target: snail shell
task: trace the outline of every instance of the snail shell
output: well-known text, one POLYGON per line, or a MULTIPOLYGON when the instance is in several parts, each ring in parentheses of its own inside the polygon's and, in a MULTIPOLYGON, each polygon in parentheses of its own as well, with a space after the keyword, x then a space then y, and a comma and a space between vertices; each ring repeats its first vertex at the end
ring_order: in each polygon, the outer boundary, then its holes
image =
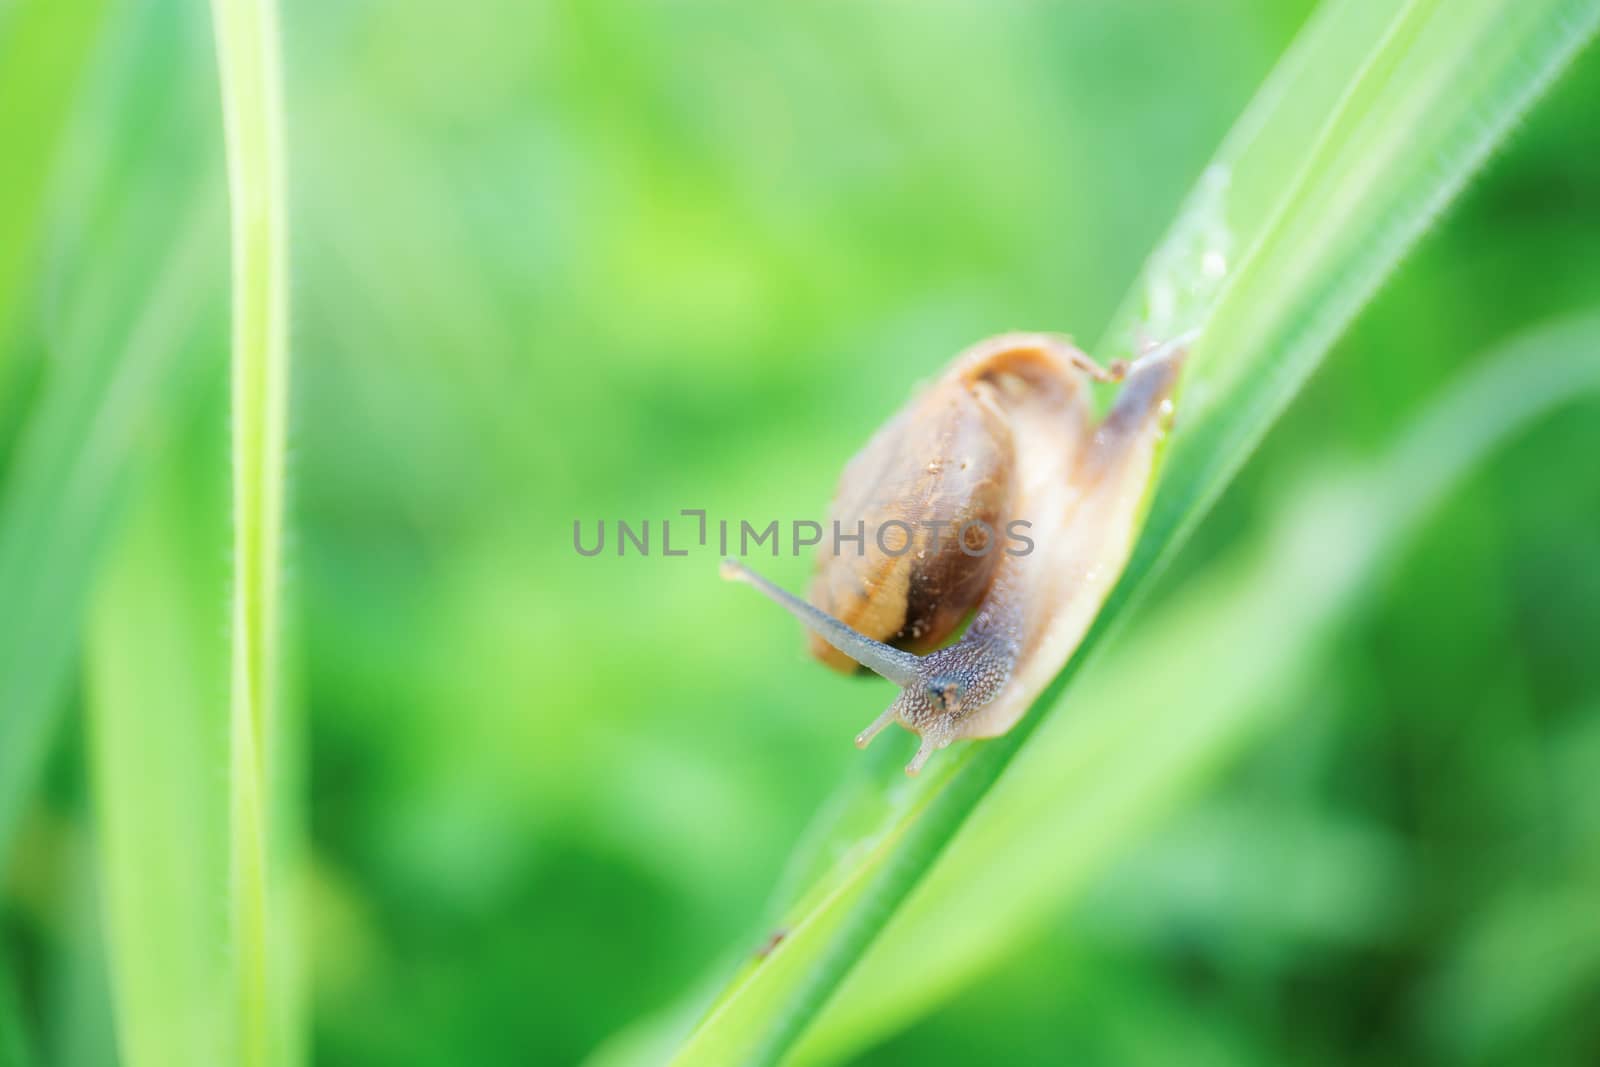
MULTIPOLYGON (((1000 548, 992 532, 1000 530, 1013 509, 1015 453, 1009 420, 996 398, 994 385, 982 378, 947 374, 924 390, 884 426, 844 468, 826 529, 858 532, 862 540, 819 552, 809 601, 869 637, 914 652, 931 652, 954 633, 987 591, 999 561, 1000 548), (988 544, 975 545, 988 530, 988 544), (968 542, 957 541, 965 530, 968 542)), ((812 654, 836 670, 855 671, 859 665, 814 633, 810 637, 812 654)))
POLYGON ((934 751, 958 739, 997 736, 1012 727, 1075 649, 1125 564, 1184 351, 1176 345, 1154 351, 1128 367, 1104 371, 1061 338, 1043 334, 1006 334, 969 348, 874 436, 844 470, 829 518, 847 532, 866 528, 860 551, 840 551, 825 540, 807 604, 729 560, 723 574, 756 586, 807 623, 819 658, 835 667, 865 666, 901 686, 901 694, 857 740, 862 745, 896 721, 923 739, 907 771, 914 774, 934 751), (1110 412, 1097 423, 1089 401, 1089 381, 1122 376, 1128 377, 1110 412), (961 524, 982 521, 992 533, 986 552, 976 553, 961 524), (1027 550, 993 543, 1015 522, 1027 528, 1027 550), (876 534, 893 520, 910 532, 910 545, 896 531, 876 534), (944 644, 969 617, 971 623, 954 644, 944 644))

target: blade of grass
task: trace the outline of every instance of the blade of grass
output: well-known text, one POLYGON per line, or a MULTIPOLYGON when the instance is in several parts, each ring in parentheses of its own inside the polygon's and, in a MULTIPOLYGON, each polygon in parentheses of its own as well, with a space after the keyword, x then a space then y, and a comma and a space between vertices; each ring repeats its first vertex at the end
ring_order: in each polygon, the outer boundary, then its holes
MULTIPOLYGON (((1 209, 25 205, 39 216, 17 232, 39 235, 37 263, 24 288, 0 295, 0 301, 48 299, 39 312, 18 311, 40 327, 16 335, 43 351, 39 379, 19 429, 6 428, 6 442, 15 444, 0 497, 0 628, 0 867, 9 860, 16 831, 52 736, 77 645, 84 602, 142 451, 138 443, 187 396, 188 372, 198 363, 211 313, 220 310, 212 250, 219 247, 218 202, 198 189, 189 146, 206 144, 181 101, 192 97, 197 66, 181 34, 175 34, 175 4, 118 8, 67 131, 46 132, 41 123, 66 121, 67 100, 48 96, 15 120, 36 123, 37 148, 52 158, 30 161, 8 154, 0 169, 37 167, 55 180, 1 209), (62 206, 57 212, 41 212, 33 196, 62 206)), ((47 21, 60 31, 92 11, 80 5, 33 4, 35 19, 7 25, 11 45, 24 46, 19 26, 47 21)), ((33 53, 39 62, 70 60, 69 36, 57 32, 55 54, 33 53)), ((18 89, 25 62, 0 77, 18 89)), ((30 251, 21 240, 0 255, 30 251)))
POLYGON ((233 249, 232 350, 233 585, 230 762, 231 915, 234 958, 234 1033, 242 1063, 265 1067, 298 1059, 287 995, 287 959, 273 949, 282 906, 273 898, 281 880, 282 831, 273 827, 274 785, 280 780, 279 667, 281 539, 284 521, 284 472, 288 377, 288 223, 278 17, 274 0, 213 0, 229 177, 233 249))
MULTIPOLYGON (((1290 71, 1268 82, 1280 101, 1246 113, 1252 127, 1230 141, 1151 265, 1140 288, 1150 326, 1165 333, 1190 323, 1204 327, 1186 376, 1169 460, 1126 571, 1084 642, 1022 723, 1005 737, 948 754, 925 779, 910 783, 887 776, 881 760, 865 768, 869 780, 801 865, 816 874, 776 909, 779 940, 769 952, 749 954, 680 1050, 675 1063, 772 1063, 783 1057, 1061 694, 1076 671, 1195 522, 1354 312, 1523 110, 1593 31, 1600 9, 1592 0, 1474 0, 1446 5, 1412 0, 1381 19, 1365 4, 1341 6, 1313 26, 1310 44, 1290 55, 1290 71), (1283 190, 1273 211, 1251 215, 1235 232, 1229 152, 1240 144, 1250 159, 1305 162, 1274 175, 1283 190), (1325 111, 1282 102, 1285 83, 1342 88, 1325 111), (1369 16, 1340 20, 1346 10, 1369 16)), ((1133 324, 1118 323, 1112 337, 1131 337, 1133 324)))
MULTIPOLYGON (((1107 607, 1112 612, 1179 546, 1338 334, 1529 105, 1596 30, 1600 7, 1594 0, 1553 0, 1528 4, 1491 0, 1446 4, 1413 0, 1401 8, 1260 233, 1219 288, 1214 304, 1199 302, 1172 326, 1204 329, 1183 386, 1183 432, 1174 436, 1164 476, 1123 582, 1107 607)), ((1204 253, 1153 256, 1140 288, 1152 308, 1166 291, 1191 292, 1198 288, 1184 278, 1208 275, 1204 253)), ((1228 229, 1234 212, 1259 219, 1259 208, 1224 192, 1220 200, 1196 203, 1176 231, 1228 229)), ((1117 323, 1112 338, 1131 336, 1133 322, 1117 323)))
MULTIPOLYGON (((1565 811, 1579 814, 1568 831, 1571 843, 1559 860, 1532 864, 1513 887, 1485 907, 1430 967, 1432 974, 1419 985, 1422 1017, 1439 1044, 1456 1063, 1515 1062, 1542 1045, 1544 1035, 1560 1032, 1562 1020, 1579 1019, 1600 986, 1600 913, 1593 905, 1600 893, 1600 819, 1594 815, 1593 786, 1600 777, 1600 706, 1590 704, 1565 725, 1547 733, 1543 747, 1548 759, 1538 770, 1565 811), (1506 975, 1519 979, 1507 985, 1506 975)), ((1548 1052, 1552 1059, 1582 1062, 1581 1036, 1569 1056, 1548 1052)))
POLYGON ((30 1067, 35 1061, 23 1022, 23 1014, 9 966, 0 966, 0 1067, 30 1067))
MULTIPOLYGON (((38 1047, 52 1062, 84 1067, 117 1067, 118 1061, 108 977, 105 934, 100 921, 102 912, 91 834, 75 827, 68 830, 63 842, 63 872, 66 876, 58 898, 62 911, 63 928, 42 991, 43 1032, 38 1047)), ((74 823, 84 827, 88 815, 74 823)))
POLYGON ((0 657, 0 866, 7 861, 21 815, 61 709, 61 695, 77 646, 82 610, 103 547, 128 489, 139 442, 187 396, 188 377, 220 294, 216 284, 217 204, 193 164, 194 145, 206 145, 205 130, 183 101, 193 97, 200 68, 179 32, 181 15, 171 3, 124 9, 106 34, 110 47, 62 156, 59 217, 52 217, 42 286, 51 296, 44 337, 49 358, 0 492, 0 657))
POLYGON ((1293 693, 1324 642, 1430 513, 1490 452, 1555 408, 1600 391, 1600 313, 1549 324, 1510 342, 1441 394, 1379 461, 1317 478, 1281 512, 1264 552, 1244 546, 1145 620, 1138 633, 1087 673, 1075 694, 1088 707, 1116 707, 1116 714, 1052 718, 896 916, 795 1053, 798 1063, 834 1061, 916 1018, 1021 946, 1113 857, 1260 732, 1293 719, 1293 693))
POLYGON ((10 343, 28 287, 26 268, 35 251, 35 237, 42 218, 51 174, 54 170, 70 112, 79 99, 77 90, 105 20, 105 0, 66 4, 45 0, 24 0, 0 15, 0 101, 26 101, 26 106, 0 107, 0 189, 6 190, 0 204, 0 286, 0 411, 5 409, 12 368, 10 343))
POLYGON ((89 734, 101 876, 121 1061, 129 1067, 205 1067, 225 1061, 227 863, 227 780, 217 773, 227 753, 227 722, 218 697, 226 691, 226 638, 219 618, 226 599, 226 567, 215 547, 227 537, 221 469, 173 461, 215 455, 217 442, 205 439, 167 448, 157 484, 138 509, 96 593, 89 644, 89 734))
POLYGON ((74 655, 81 612, 100 553, 126 489, 138 437, 163 416, 172 386, 191 350, 190 340, 206 316, 211 219, 201 204, 151 287, 142 291, 146 303, 130 337, 108 341, 91 329, 69 335, 62 347, 70 354, 30 423, 18 464, 0 497, 0 599, 8 608, 0 623, 0 805, 0 863, 4 859, 51 736, 59 708, 60 691, 74 655))

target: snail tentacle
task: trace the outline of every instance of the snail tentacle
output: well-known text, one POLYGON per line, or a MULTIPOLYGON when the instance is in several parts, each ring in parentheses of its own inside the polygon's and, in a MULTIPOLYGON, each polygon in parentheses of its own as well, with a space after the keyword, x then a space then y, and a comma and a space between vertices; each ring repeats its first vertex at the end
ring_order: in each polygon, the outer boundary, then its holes
POLYGON ((855 737, 855 743, 858 748, 866 748, 875 737, 898 719, 897 702, 892 704, 855 737))
POLYGON ((922 745, 906 771, 915 774, 932 754, 955 739, 961 721, 988 703, 1006 685, 1019 650, 1014 613, 986 606, 961 642, 919 657, 868 638, 832 616, 790 594, 742 564, 730 559, 722 562, 722 577, 751 585, 782 606, 843 653, 901 687, 902 691, 886 710, 855 738, 858 747, 866 747, 881 731, 897 721, 922 737, 922 745))
POLYGON ((749 584, 792 613, 803 623, 840 652, 897 685, 906 686, 918 679, 919 657, 867 637, 831 615, 792 595, 737 561, 725 559, 720 567, 723 579, 749 584))

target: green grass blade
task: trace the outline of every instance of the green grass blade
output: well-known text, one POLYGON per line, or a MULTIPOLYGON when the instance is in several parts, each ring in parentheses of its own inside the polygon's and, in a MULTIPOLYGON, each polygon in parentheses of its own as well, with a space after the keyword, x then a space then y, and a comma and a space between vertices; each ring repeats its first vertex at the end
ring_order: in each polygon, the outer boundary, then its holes
MULTIPOLYGON (((1353 315, 1530 104, 1596 30, 1600 7, 1594 0, 1556 0, 1527 4, 1496 0, 1444 4, 1414 1, 1401 8, 1270 217, 1230 274, 1216 286, 1216 302, 1199 301, 1170 324, 1172 328, 1204 328, 1185 385, 1182 434, 1175 435, 1166 471, 1119 593, 1126 596, 1180 544, 1353 315)), ((1191 241, 1170 241, 1148 266, 1141 292, 1204 290, 1206 265, 1191 241)), ((1177 225, 1175 236, 1199 230, 1231 231, 1230 215, 1242 210, 1250 226, 1259 215, 1258 203, 1235 207, 1237 197, 1223 193, 1219 202, 1200 203, 1177 225)), ((1131 336, 1133 322, 1116 325, 1112 337, 1131 336)))
POLYGON ((273 0, 216 0, 212 3, 221 80, 232 220, 233 609, 230 753, 233 950, 235 966, 235 1034, 242 1062, 263 1067, 297 1059, 287 992, 287 959, 274 949, 282 904, 273 898, 281 887, 282 831, 273 827, 274 785, 280 780, 279 667, 281 541, 284 522, 284 467, 288 379, 288 223, 278 18, 273 0))
MULTIPOLYGON (((1419 983, 1422 1019, 1452 1060, 1465 1063, 1513 1062, 1524 1057, 1564 1021, 1582 1017, 1600 983, 1600 913, 1593 905, 1600 893, 1600 821, 1587 799, 1600 773, 1600 709, 1592 704, 1550 739, 1547 751, 1553 756, 1539 771, 1567 811, 1578 813, 1572 829, 1572 868, 1567 878, 1531 871, 1512 889, 1492 902, 1430 966, 1431 977, 1419 983)), ((1586 338, 1593 352, 1597 338, 1586 338)))
MULTIPOLYGON (((1268 84, 1278 98, 1248 112, 1245 128, 1231 138, 1138 288, 1141 319, 1159 336, 1203 326, 1184 385, 1168 461, 1128 567, 1088 637, 1027 718, 1004 738, 951 751, 919 782, 898 780, 881 759, 872 762, 804 867, 807 873, 777 911, 775 948, 749 954, 678 1053, 678 1064, 772 1063, 787 1052, 1061 695, 1081 664, 1211 502, 1343 326, 1521 112, 1593 31, 1600 5, 1587 0, 1474 0, 1452 4, 1411 2, 1381 18, 1371 5, 1341 5, 1320 19, 1288 60, 1291 70, 1268 84), (1281 192, 1240 212, 1230 167, 1233 156, 1277 165, 1244 183, 1265 191, 1275 178, 1281 192), (1306 102, 1282 96, 1285 83, 1336 89, 1306 102)), ((1121 322, 1112 338, 1132 338, 1136 323, 1121 322)))
POLYGON ((11 365, 10 343, 29 287, 28 265, 35 254, 36 237, 70 113, 79 98, 78 88, 105 20, 105 0, 64 4, 50 0, 23 0, 0 12, 0 99, 10 105, 0 109, 0 189, 5 193, 0 202, 0 280, 0 410, 4 410, 11 365))
POLYGON ((205 211, 196 211, 169 262, 144 292, 147 302, 129 337, 119 343, 86 337, 65 343, 73 356, 31 420, 19 461, 0 501, 0 598, 9 608, 0 625, 0 809, 0 862, 5 856, 58 717, 60 691, 75 652, 81 613, 102 547, 121 503, 137 452, 135 441, 169 404, 165 391, 183 367, 189 342, 205 313, 210 222, 205 211))
POLYGON ((150 153, 148 143, 207 144, 180 100, 195 89, 198 69, 185 49, 172 8, 127 10, 112 28, 113 48, 63 165, 61 198, 73 205, 70 226, 63 223, 44 271, 57 304, 50 322, 50 357, 0 491, 0 622, 0 864, 7 862, 18 823, 58 719, 92 579, 137 465, 139 443, 181 403, 200 350, 196 344, 219 298, 213 252, 221 243, 215 202, 199 184, 186 152, 150 153))
POLYGON ((9 960, 0 965, 0 1067, 29 1067, 36 1062, 23 1022, 23 1015, 17 995, 14 976, 11 972, 9 960))
POLYGON ((1117 715, 1056 717, 1050 721, 887 928, 797 1051, 800 1062, 831 1061, 901 1027, 1020 947, 1113 857, 1255 736, 1294 717, 1293 693, 1322 644, 1427 516, 1491 451, 1549 412, 1582 396, 1600 393, 1600 313, 1551 324, 1509 343, 1443 393, 1379 461, 1354 469, 1319 474, 1283 509, 1264 549, 1244 545, 1145 620, 1138 633, 1085 675, 1073 694, 1087 707, 1117 707, 1117 715))
POLYGON ((90 834, 82 833, 68 839, 63 870, 65 877, 57 898, 64 909, 63 937, 56 966, 43 986, 40 1007, 43 1018, 38 1054, 48 1062, 84 1067, 119 1067, 112 1013, 105 934, 101 921, 103 913, 90 834))
POLYGON ((219 441, 201 440, 170 452, 155 492, 148 494, 112 558, 92 611, 89 653, 90 746, 101 876, 121 1061, 129 1067, 205 1067, 225 1061, 227 966, 227 780, 217 772, 227 754, 227 721, 220 698, 226 690, 226 637, 221 625, 227 572, 216 546, 226 540, 225 496, 210 464, 195 463, 196 471, 172 462, 174 456, 212 456, 219 441), (217 483, 212 493, 194 491, 217 483))

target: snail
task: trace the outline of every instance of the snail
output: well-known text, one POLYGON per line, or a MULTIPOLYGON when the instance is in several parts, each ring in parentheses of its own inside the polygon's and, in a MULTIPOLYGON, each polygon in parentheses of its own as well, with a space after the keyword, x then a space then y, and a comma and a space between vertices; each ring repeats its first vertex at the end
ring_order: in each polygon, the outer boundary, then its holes
POLYGON ((830 512, 833 544, 822 543, 808 601, 795 597, 736 561, 724 560, 722 577, 752 585, 792 613, 810 629, 813 655, 839 670, 867 668, 902 688, 890 706, 855 739, 860 748, 896 721, 921 739, 906 772, 916 775, 934 752, 957 740, 999 736, 1015 724, 1077 646, 1126 562, 1156 448, 1170 421, 1170 399, 1186 349, 1179 342, 1149 350, 1135 361, 1103 368, 1062 337, 1014 332, 990 338, 962 352, 939 378, 921 390, 846 464, 830 512), (1124 383, 1105 418, 1095 420, 1088 397, 1090 380, 1124 383))

